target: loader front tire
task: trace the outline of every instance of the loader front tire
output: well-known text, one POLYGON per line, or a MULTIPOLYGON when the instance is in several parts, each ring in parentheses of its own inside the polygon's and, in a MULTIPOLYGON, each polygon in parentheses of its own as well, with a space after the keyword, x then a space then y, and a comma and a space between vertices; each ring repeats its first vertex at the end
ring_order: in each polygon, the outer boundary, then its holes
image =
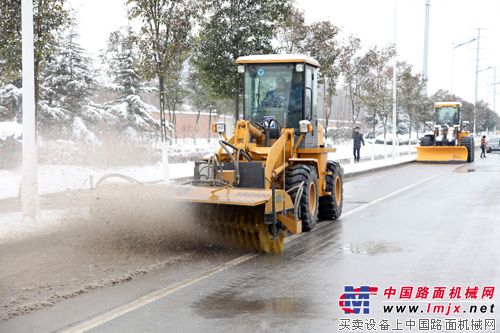
POLYGON ((328 161, 327 164, 326 186, 326 191, 332 193, 330 194, 319 198, 319 214, 318 216, 320 220, 335 220, 339 219, 342 213, 343 201, 343 170, 338 162, 328 161))
MULTIPOLYGON (((318 177, 316 169, 311 166, 303 164, 296 164, 286 170, 286 190, 293 188, 302 184, 302 192, 299 202, 297 216, 302 222, 302 231, 311 231, 315 227, 317 222, 319 202, 318 201, 318 177)), ((294 202, 298 191, 296 190, 290 192, 291 197, 294 202)))
POLYGON ((467 150, 467 162, 470 163, 474 161, 474 149, 473 138, 469 136, 470 137, 463 137, 461 141, 461 145, 465 147, 467 150))

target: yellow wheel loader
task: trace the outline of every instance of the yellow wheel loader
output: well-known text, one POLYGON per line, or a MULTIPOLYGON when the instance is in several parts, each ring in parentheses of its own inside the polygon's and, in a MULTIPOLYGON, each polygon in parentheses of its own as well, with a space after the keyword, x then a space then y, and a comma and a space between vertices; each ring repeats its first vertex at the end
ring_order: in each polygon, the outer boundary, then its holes
POLYGON ((343 202, 343 170, 338 162, 328 160, 328 153, 335 152, 335 148, 326 148, 324 144, 323 129, 318 123, 317 110, 317 87, 319 63, 312 58, 301 55, 261 55, 238 57, 236 66, 244 84, 243 118, 237 121, 233 135, 227 137, 225 123, 215 123, 212 130, 220 135, 218 152, 195 163, 194 178, 184 185, 160 184, 127 184, 115 182, 101 182, 96 190, 98 200, 94 212, 99 215, 99 208, 109 211, 108 205, 114 205, 114 211, 128 212, 121 218, 134 218, 140 226, 142 218, 146 218, 143 210, 153 203, 172 211, 167 215, 181 219, 192 218, 197 219, 204 233, 214 233, 225 242, 261 252, 278 253, 284 251, 284 238, 287 233, 295 234, 314 229, 318 220, 335 220, 341 217, 343 202), (125 203, 109 198, 117 192, 128 198, 125 203), (176 208, 182 203, 187 209, 176 208))
POLYGON ((466 121, 461 121, 461 102, 438 102, 434 104, 435 118, 435 123, 431 122, 425 123, 430 128, 421 139, 420 144, 417 148, 417 161, 422 162, 473 162, 475 151, 474 138, 469 132, 464 129, 469 123, 466 121))

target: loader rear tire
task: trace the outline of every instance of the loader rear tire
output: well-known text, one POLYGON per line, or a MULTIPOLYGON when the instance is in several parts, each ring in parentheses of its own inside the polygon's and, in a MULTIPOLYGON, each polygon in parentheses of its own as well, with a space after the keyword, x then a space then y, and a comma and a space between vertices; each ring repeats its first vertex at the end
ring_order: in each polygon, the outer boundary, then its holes
MULTIPOLYGON (((318 215, 318 209, 319 205, 318 198, 318 177, 316 169, 311 166, 303 164, 296 164, 286 170, 286 189, 290 189, 299 185, 303 182, 302 188, 303 189, 298 208, 297 216, 302 222, 302 231, 311 231, 316 226, 318 215)), ((292 199, 294 202, 298 191, 296 190, 290 193, 292 199)))
POLYGON ((471 137, 463 137, 461 141, 461 145, 464 146, 467 150, 467 162, 470 163, 474 161, 474 149, 473 138, 471 137))
POLYGON ((320 220, 335 220, 339 219, 342 213, 343 201, 343 170, 338 162, 328 161, 327 164, 327 172, 330 173, 326 175, 326 191, 332 193, 329 195, 323 196, 319 198, 319 212, 318 216, 320 220))

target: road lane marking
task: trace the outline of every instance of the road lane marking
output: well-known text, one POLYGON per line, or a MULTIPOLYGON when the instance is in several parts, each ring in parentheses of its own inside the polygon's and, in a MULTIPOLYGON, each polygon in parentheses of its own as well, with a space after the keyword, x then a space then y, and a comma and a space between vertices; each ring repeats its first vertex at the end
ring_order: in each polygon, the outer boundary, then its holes
MULTIPOLYGON (((386 195, 371 201, 363 204, 347 212, 342 214, 340 221, 344 218, 376 204, 380 202, 395 196, 411 189, 431 180, 435 178, 444 175, 450 171, 446 171, 441 173, 430 176, 419 181, 415 183, 390 193, 386 195)), ((308 233, 300 233, 302 234, 297 234, 290 236, 285 239, 285 244, 297 239, 308 233)), ((331 223, 335 223, 337 221, 328 221, 330 222, 325 222, 318 224, 315 228, 315 230, 319 229, 331 223)))
MULTIPOLYGON (((225 263, 219 265, 211 269, 189 278, 153 292, 142 297, 97 316, 89 320, 63 331, 65 333, 83 333, 102 325, 119 317, 128 313, 136 310, 157 300, 167 296, 186 287, 190 286, 207 278, 250 260, 260 255, 259 253, 244 255, 225 263)), ((392 197, 418 186, 435 178, 441 176, 450 171, 446 171, 423 179, 415 183, 359 206, 343 214, 342 218, 351 215, 376 204, 382 201, 392 197)), ((290 236, 285 239, 285 244, 290 242, 307 234, 307 232, 290 236)), ((319 229, 333 222, 325 222, 318 225, 315 229, 319 229)))

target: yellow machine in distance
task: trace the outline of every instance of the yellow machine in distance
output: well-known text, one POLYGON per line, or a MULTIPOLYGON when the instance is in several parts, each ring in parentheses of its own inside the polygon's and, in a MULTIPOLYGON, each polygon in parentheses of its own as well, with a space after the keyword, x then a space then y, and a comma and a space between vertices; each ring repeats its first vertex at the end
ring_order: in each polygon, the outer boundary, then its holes
MULTIPOLYGON (((147 206, 149 200, 187 203, 196 212, 190 215, 199 220, 201 225, 231 244, 266 253, 278 253, 284 251, 284 237, 287 232, 294 234, 314 229, 318 220, 335 220, 341 217, 343 201, 343 170, 338 162, 328 160, 328 153, 335 152, 334 148, 325 148, 322 127, 318 124, 317 101, 318 61, 303 55, 260 55, 240 57, 235 61, 244 83, 243 116, 235 125, 234 133, 228 137, 224 123, 214 123, 213 131, 220 135, 218 152, 195 163, 194 178, 185 185, 155 184, 132 184, 102 183, 97 190, 98 206, 117 205, 116 200, 108 200, 113 191, 129 192, 143 202, 137 206, 147 206)), ((116 207, 121 211, 142 209, 129 206, 116 207)), ((98 213, 99 207, 93 210, 98 213)))
POLYGON ((420 144, 417 148, 417 161, 422 162, 470 162, 474 161, 475 148, 473 136, 463 128, 469 123, 461 120, 461 108, 462 106, 460 102, 438 102, 434 104, 435 118, 435 122, 426 123, 431 129, 421 139, 420 144))

